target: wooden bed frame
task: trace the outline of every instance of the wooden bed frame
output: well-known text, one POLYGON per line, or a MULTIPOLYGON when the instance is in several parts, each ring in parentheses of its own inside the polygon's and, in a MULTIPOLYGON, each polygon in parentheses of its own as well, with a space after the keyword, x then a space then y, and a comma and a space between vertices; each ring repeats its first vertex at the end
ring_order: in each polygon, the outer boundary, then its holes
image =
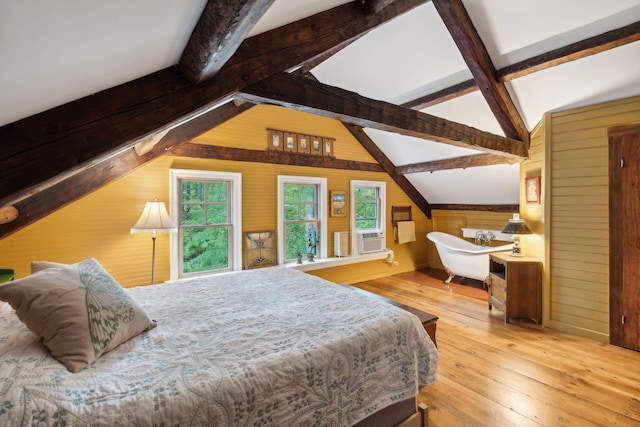
POLYGON ((419 403, 417 411, 411 415, 403 421, 394 427, 429 427, 429 409, 427 405, 423 403, 419 403))

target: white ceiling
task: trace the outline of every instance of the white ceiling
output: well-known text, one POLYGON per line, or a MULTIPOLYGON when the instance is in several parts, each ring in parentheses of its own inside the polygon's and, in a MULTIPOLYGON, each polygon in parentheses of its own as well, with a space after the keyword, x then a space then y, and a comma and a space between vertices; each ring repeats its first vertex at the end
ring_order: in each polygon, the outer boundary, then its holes
MULTIPOLYGON (((37 1, 33 0, 0 0, 0 126, 176 64, 205 5, 206 0, 112 0, 108 1, 78 0, 37 1)), ((368 33, 311 71, 320 82, 357 92, 363 96, 395 103, 401 103, 470 79, 471 74, 432 4, 428 3, 368 33)), ((462 0, 497 69, 571 43, 640 21, 640 0, 462 0)), ((545 113, 640 95, 640 41, 507 82, 507 87, 529 131, 537 124, 545 113)), ((501 165, 428 173, 411 174, 406 176, 431 204, 518 204, 518 165, 501 165)), ((396 166, 474 154, 474 150, 464 149, 371 129, 365 131, 396 166)), ((423 110, 427 113, 497 134, 504 135, 481 94, 476 92, 423 110)), ((337 0, 276 0, 249 35, 253 35, 348 2, 337 0)))

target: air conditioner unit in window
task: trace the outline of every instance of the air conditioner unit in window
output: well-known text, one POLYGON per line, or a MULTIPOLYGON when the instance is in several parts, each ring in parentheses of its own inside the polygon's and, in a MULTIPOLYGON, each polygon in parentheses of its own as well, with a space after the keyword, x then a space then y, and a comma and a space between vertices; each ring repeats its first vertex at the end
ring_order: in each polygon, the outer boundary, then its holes
POLYGON ((386 240, 383 232, 356 232, 357 245, 357 249, 359 254, 365 254, 375 252, 379 252, 385 249, 386 240))

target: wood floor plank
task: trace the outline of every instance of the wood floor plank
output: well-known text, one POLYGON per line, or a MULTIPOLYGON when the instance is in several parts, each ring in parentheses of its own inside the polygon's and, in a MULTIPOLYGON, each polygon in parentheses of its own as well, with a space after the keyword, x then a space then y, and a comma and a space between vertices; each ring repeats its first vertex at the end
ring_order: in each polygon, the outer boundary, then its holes
POLYGON ((420 390, 419 401, 430 405, 430 426, 640 426, 640 353, 550 329, 528 322, 504 323, 500 312, 489 311, 485 291, 478 283, 465 283, 455 280, 450 284, 443 284, 444 272, 437 270, 421 270, 356 284, 355 286, 439 316, 437 334, 439 350, 439 364, 438 383, 420 390))

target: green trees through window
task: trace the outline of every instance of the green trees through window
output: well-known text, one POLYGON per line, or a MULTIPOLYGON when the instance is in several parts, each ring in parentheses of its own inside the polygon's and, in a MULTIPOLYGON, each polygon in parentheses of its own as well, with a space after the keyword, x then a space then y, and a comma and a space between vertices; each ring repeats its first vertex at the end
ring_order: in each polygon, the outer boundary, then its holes
POLYGON ((379 227, 379 217, 378 213, 379 205, 379 191, 378 187, 355 187, 353 196, 355 201, 355 228, 358 230, 375 229, 379 227))
POLYGON ((181 180, 181 203, 180 236, 182 243, 182 253, 183 273, 191 273, 230 268, 229 249, 232 227, 230 219, 230 183, 226 181, 181 180))
POLYGON ((319 224, 318 205, 318 186, 313 184, 284 184, 284 220, 285 258, 288 260, 295 259, 298 253, 305 255, 309 253, 317 254, 317 248, 319 224))

